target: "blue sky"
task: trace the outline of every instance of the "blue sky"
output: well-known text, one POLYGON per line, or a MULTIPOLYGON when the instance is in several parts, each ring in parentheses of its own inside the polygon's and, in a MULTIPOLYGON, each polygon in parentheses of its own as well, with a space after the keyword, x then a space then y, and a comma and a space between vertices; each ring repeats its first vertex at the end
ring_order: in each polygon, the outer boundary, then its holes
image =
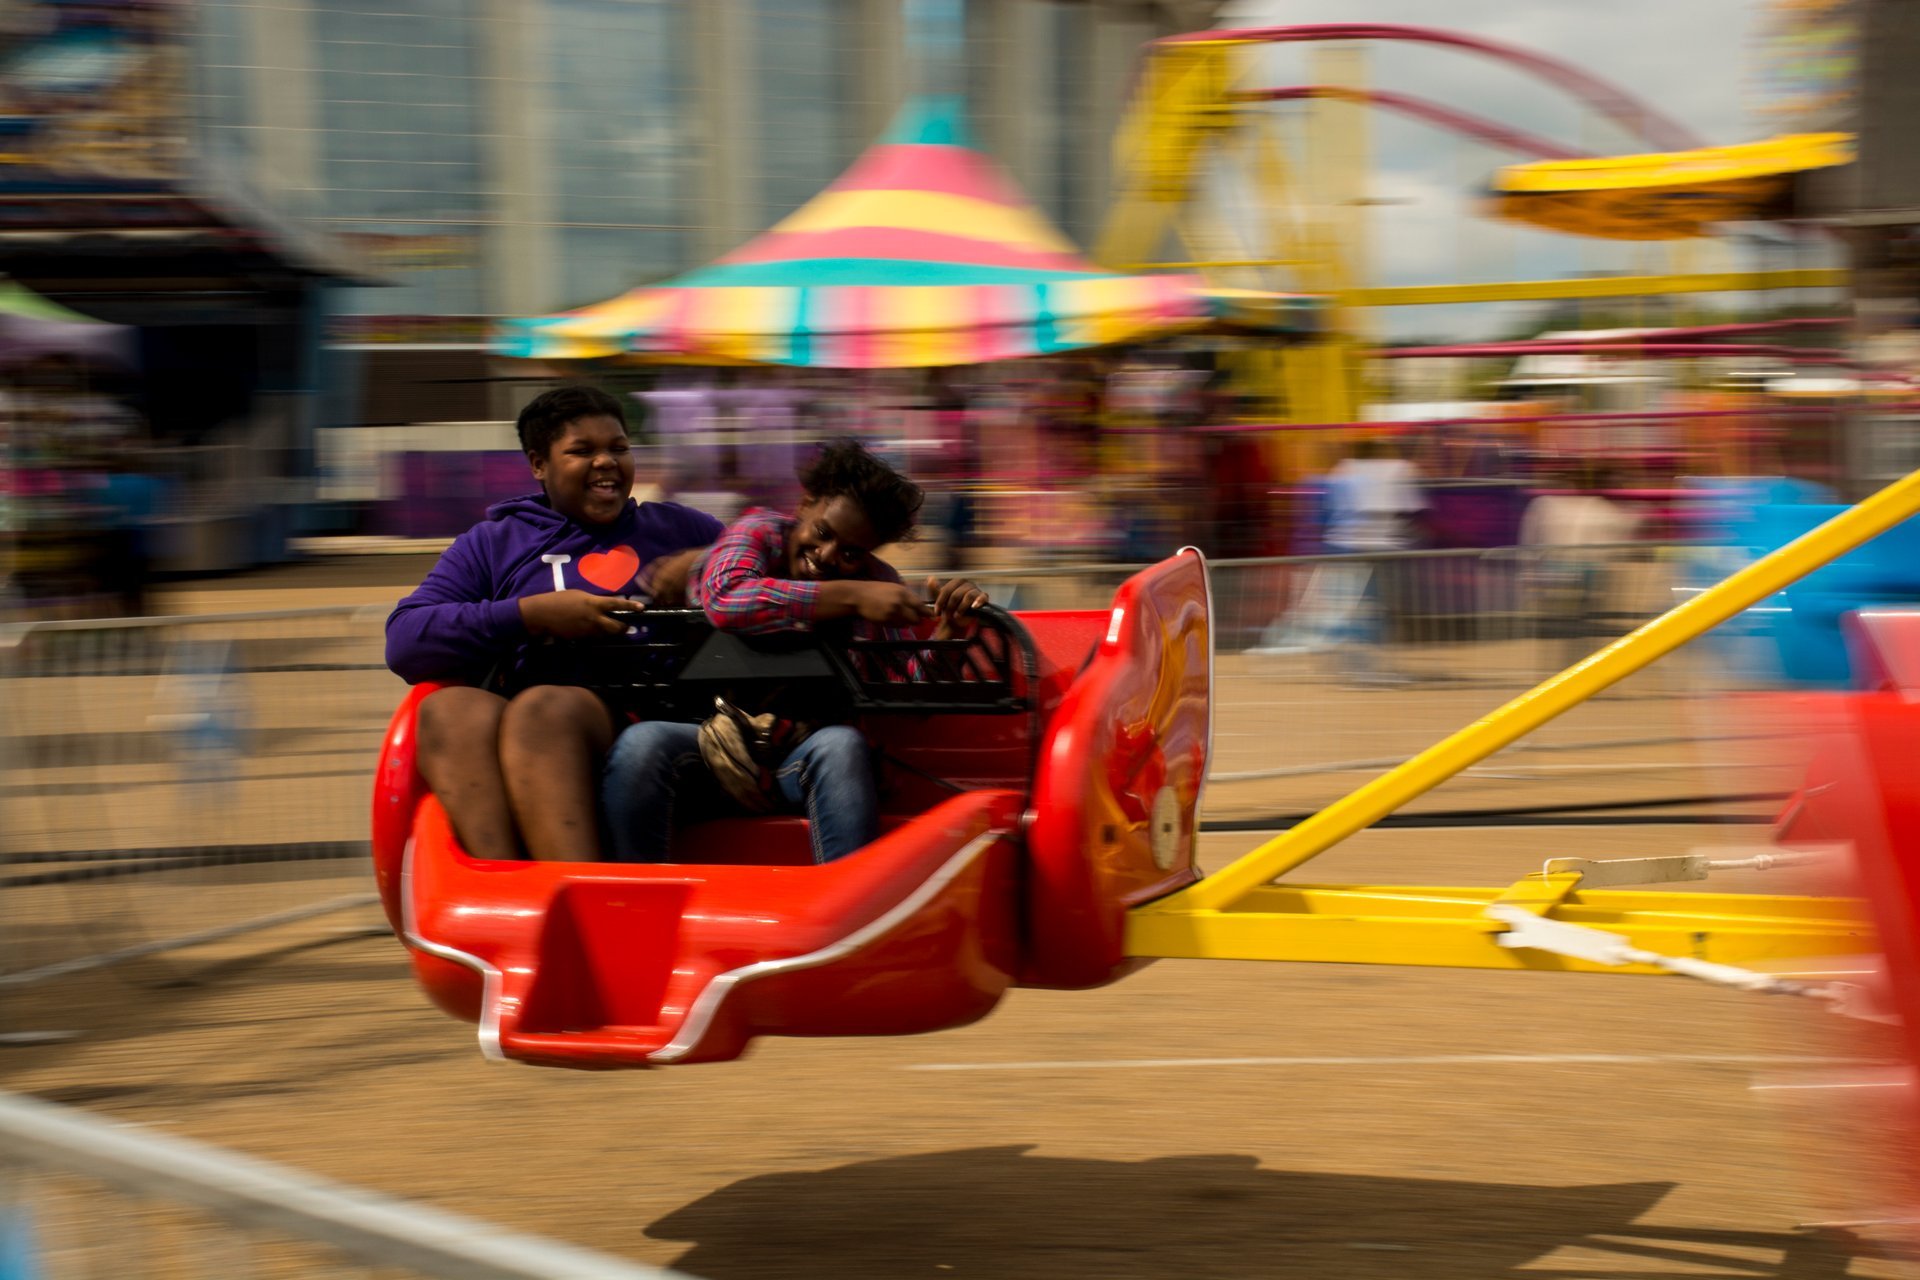
MULTIPOLYGON (((1754 114, 1749 69, 1764 5, 1753 0, 1326 0, 1240 0, 1226 9, 1221 26, 1341 22, 1403 23, 1447 28, 1527 48, 1572 63, 1647 102, 1713 144, 1758 138, 1772 131, 1754 114)), ((1473 209, 1473 192, 1493 170, 1520 157, 1392 113, 1378 110, 1369 115, 1374 166, 1370 195, 1385 202, 1369 211, 1375 283, 1411 284, 1560 276, 1576 272, 1668 269, 1660 250, 1527 230, 1484 218, 1473 209)), ((1366 47, 1371 84, 1518 126, 1576 148, 1597 151, 1647 150, 1560 90, 1524 72, 1471 53, 1432 46, 1373 42, 1366 47)), ((1514 308, 1397 308, 1387 316, 1389 334, 1477 334, 1505 327, 1519 318, 1514 308)), ((1271 85, 1309 83, 1308 45, 1272 46, 1264 55, 1271 85)), ((1705 270, 1757 265, 1753 249, 1710 245, 1691 250, 1679 269, 1705 270)), ((1790 253, 1781 248, 1766 265, 1787 266, 1790 253)), ((1800 253, 1801 266, 1824 260, 1811 248, 1800 253)))

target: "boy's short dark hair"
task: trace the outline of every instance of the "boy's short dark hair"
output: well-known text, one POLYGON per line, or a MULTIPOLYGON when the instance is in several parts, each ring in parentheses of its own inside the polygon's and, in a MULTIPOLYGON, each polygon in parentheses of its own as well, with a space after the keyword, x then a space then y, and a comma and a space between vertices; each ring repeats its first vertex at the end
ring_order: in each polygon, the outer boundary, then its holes
POLYGON ((899 542, 912 532, 925 497, 922 489, 879 459, 852 438, 843 437, 827 442, 815 457, 799 471, 798 477, 807 494, 816 498, 846 497, 860 507, 884 543, 899 542))
POLYGON ((593 386, 572 385, 552 389, 537 396, 522 409, 517 420, 517 434, 524 452, 544 456, 570 423, 584 417, 610 416, 626 428, 626 416, 620 400, 593 386))

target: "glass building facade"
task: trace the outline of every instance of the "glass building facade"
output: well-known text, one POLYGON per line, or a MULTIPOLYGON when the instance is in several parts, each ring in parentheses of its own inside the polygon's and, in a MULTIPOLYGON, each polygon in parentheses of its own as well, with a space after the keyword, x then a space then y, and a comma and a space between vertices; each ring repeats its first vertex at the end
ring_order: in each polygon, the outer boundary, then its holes
POLYGON ((692 257, 687 228, 692 197, 692 169, 699 153, 686 123, 692 112, 693 79, 683 56, 690 44, 690 16, 684 5, 623 0, 546 0, 545 138, 557 243, 557 307, 576 306, 609 296, 609 281, 635 281, 670 274, 692 257))
POLYGON ((226 0, 207 0, 199 6, 192 61, 195 73, 191 78, 192 108, 202 124, 201 141, 210 157, 223 168, 243 172, 251 162, 254 131, 249 126, 248 56, 246 49, 246 7, 226 0))
POLYGON ((849 43, 837 20, 845 6, 833 0, 757 0, 754 9, 754 87, 761 124, 760 201, 765 218, 775 221, 807 201, 850 162, 864 143, 852 111, 859 49, 849 43))
MULTIPOLYGON (((201 0, 192 81, 205 151, 282 206, 346 240, 389 287, 348 290, 333 305, 344 316, 487 318, 580 306, 708 261, 812 198, 869 144, 915 78, 905 36, 912 0, 365 0, 201 0)), ((1071 236, 1089 239, 1105 206, 1104 154, 1138 43, 1170 27, 1164 6, 1137 0, 965 0, 963 70, 981 140, 1071 236)))
POLYGON ((413 0, 377 10, 362 0, 312 0, 312 78, 315 95, 317 182, 308 209, 393 271, 394 287, 360 292, 353 305, 408 314, 477 314, 485 308, 477 230, 487 216, 489 178, 480 141, 484 135, 480 25, 468 0, 413 0))

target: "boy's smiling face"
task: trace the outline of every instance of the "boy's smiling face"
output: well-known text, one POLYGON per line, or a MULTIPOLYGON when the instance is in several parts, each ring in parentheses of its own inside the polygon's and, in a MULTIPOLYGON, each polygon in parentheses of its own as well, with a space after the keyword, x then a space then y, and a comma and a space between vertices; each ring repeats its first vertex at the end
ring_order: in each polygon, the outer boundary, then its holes
POLYGON ((634 483, 634 466, 629 439, 618 420, 608 415, 587 415, 569 422, 544 456, 528 455, 534 472, 555 511, 582 524, 603 525, 616 521, 625 509, 634 483))
POLYGON ((823 498, 808 495, 796 510, 796 522, 787 539, 788 565, 791 578, 804 581, 820 581, 854 576, 864 570, 878 547, 880 537, 863 509, 846 495, 823 498))

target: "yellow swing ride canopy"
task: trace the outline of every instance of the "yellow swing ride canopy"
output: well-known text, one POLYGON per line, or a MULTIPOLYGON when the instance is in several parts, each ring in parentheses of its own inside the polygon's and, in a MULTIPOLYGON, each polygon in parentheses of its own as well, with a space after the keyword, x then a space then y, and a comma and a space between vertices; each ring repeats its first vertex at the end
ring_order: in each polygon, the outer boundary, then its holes
POLYGON ((1854 158, 1853 134, 1811 133, 1781 136, 1757 142, 1676 152, 1537 162, 1502 168, 1491 183, 1492 213, 1500 218, 1572 234, 1626 240, 1667 240, 1711 235, 1711 224, 1776 216, 1788 199, 1793 178, 1803 172, 1849 164, 1854 158))

